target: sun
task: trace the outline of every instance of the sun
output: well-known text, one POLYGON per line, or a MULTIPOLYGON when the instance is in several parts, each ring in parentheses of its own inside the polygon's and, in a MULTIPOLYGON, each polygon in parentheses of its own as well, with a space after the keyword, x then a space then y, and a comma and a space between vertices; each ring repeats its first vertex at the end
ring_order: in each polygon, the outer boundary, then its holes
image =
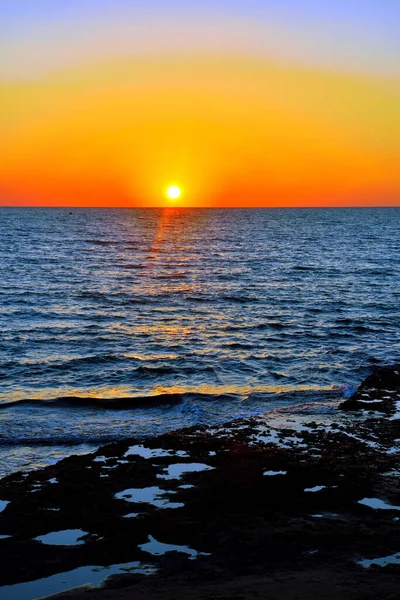
POLYGON ((180 198, 181 194, 182 193, 180 188, 178 186, 174 185, 167 187, 166 193, 167 197, 171 200, 176 200, 180 198))

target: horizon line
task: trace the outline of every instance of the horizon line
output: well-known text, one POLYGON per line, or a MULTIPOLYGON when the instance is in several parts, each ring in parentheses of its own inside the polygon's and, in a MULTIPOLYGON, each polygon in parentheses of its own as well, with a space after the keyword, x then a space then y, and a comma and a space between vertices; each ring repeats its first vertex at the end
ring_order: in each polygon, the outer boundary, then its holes
POLYGON ((241 210, 245 209, 258 210, 278 210, 285 209, 289 210, 306 209, 349 209, 400 208, 400 202, 399 204, 371 205, 316 205, 282 206, 168 206, 164 205, 156 206, 88 206, 62 205, 58 206, 50 205, 0 205, 0 209, 5 208, 29 209, 33 208, 50 209, 59 209, 78 210, 82 209, 105 210, 162 210, 166 209, 173 210, 212 210, 216 209, 221 210, 241 210))

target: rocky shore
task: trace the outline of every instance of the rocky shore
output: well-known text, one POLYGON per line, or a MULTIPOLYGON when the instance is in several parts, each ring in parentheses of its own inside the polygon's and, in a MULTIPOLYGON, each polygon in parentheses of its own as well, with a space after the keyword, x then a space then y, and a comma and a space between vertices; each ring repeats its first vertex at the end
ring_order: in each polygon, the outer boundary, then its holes
POLYGON ((53 466, 28 474, 18 473, 0 481, 0 547, 1 551, 0 600, 30 600, 60 592, 58 598, 78 600, 176 598, 203 600, 259 598, 278 599, 370 599, 391 600, 400 599, 400 367, 378 369, 363 382, 352 397, 325 414, 282 415, 273 421, 267 416, 231 422, 223 426, 191 428, 144 441, 134 439, 104 446, 93 454, 67 458, 53 466))

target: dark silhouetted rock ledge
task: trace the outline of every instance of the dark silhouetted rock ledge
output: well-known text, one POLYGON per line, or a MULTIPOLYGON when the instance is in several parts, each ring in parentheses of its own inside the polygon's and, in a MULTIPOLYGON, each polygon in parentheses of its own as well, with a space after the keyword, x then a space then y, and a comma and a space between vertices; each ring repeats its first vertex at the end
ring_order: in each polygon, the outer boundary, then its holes
POLYGON ((351 397, 339 406, 342 410, 369 410, 393 413, 400 409, 396 408, 400 401, 400 364, 393 367, 377 367, 362 383, 351 397))
POLYGON ((400 563, 400 489, 399 485, 400 429, 398 369, 380 369, 367 378, 348 402, 358 402, 364 407, 367 393, 390 408, 381 413, 372 404, 357 413, 339 410, 336 403, 323 414, 285 414, 284 410, 274 415, 240 420, 223 425, 187 429, 148 440, 127 440, 101 447, 94 454, 66 458, 53 466, 29 474, 17 473, 0 481, 0 500, 8 502, 0 514, 0 535, 9 537, 0 540, 1 556, 0 599, 14 600, 17 587, 7 587, 66 572, 88 565, 126 564, 135 561, 152 574, 142 575, 131 572, 108 579, 102 588, 86 588, 60 594, 58 598, 79 600, 177 598, 197 600, 259 598, 278 599, 399 600, 400 563), (48 545, 34 538, 65 530, 82 530, 83 537, 77 546, 48 545), (151 554, 154 543, 181 547, 165 554, 151 554))

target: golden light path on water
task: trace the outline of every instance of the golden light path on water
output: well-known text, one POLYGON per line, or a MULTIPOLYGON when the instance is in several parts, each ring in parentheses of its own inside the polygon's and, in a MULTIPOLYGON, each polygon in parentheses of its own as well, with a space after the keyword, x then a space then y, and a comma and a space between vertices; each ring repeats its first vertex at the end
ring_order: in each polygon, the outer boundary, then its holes
MULTIPOLYGON (((141 390, 133 390, 131 386, 99 387, 92 389, 86 389, 70 386, 66 386, 62 388, 42 388, 35 396, 35 400, 43 401, 52 400, 56 398, 84 398, 109 400, 114 399, 133 398, 144 398, 165 395, 178 395, 193 394, 214 396, 216 400, 222 395, 231 395, 240 396, 244 402, 250 394, 262 393, 268 395, 276 395, 288 393, 309 392, 323 393, 334 390, 338 387, 334 385, 321 386, 317 385, 271 385, 265 384, 253 385, 212 385, 208 384, 186 385, 176 384, 166 385, 156 384, 147 388, 145 392, 141 390)), ((26 399, 26 394, 22 391, 18 390, 8 395, 8 402, 17 402, 26 399)))
MULTIPOLYGON (((147 262, 147 266, 154 266, 161 248, 168 236, 169 226, 172 219, 180 214, 183 209, 176 207, 168 207, 162 209, 155 232, 153 240, 148 253, 147 262)), ((178 257, 174 251, 174 261, 182 260, 182 258, 178 253, 178 257)), ((179 241, 180 232, 179 230, 174 233, 179 241)), ((176 219, 175 219, 176 223, 180 222, 176 219)))

